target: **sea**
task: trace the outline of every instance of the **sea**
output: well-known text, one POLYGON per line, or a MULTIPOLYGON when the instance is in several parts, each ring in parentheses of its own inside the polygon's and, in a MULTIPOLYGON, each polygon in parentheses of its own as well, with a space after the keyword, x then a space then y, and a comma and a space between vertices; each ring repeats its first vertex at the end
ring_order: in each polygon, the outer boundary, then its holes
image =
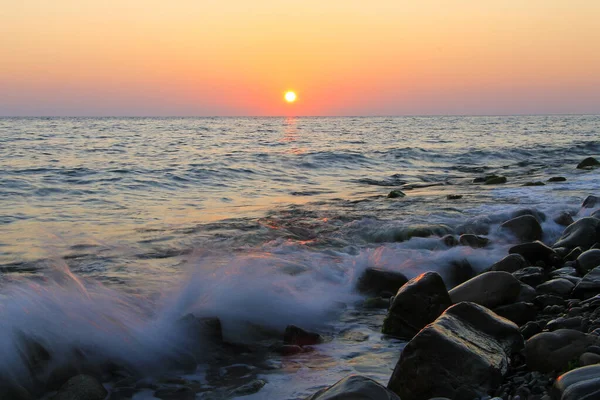
MULTIPOLYGON (((525 208, 545 215, 543 241, 552 245, 564 228, 553 220, 564 211, 579 219, 594 210, 580 207, 585 196, 600 193, 600 170, 576 170, 577 163, 588 156, 600 157, 600 115, 561 116, 176 118, 0 118, 0 372, 25 380, 30 372, 23 357, 22 336, 35 339, 57 360, 76 354, 128 365, 151 381, 177 385, 196 384, 199 398, 302 399, 350 374, 361 374, 386 384, 405 343, 379 333, 386 310, 369 308, 354 287, 368 266, 402 272, 410 278, 429 270, 438 271, 449 287, 453 286, 453 264, 466 263, 477 273, 505 256, 513 242, 498 230, 499 224, 525 208), (261 356, 239 350, 217 362, 201 361, 195 371, 180 372, 166 368, 161 360, 182 351, 189 341, 175 326, 187 315, 219 318, 227 342, 265 345, 261 356), (303 353, 284 356, 268 349, 290 323, 323 335, 327 341, 303 353), (475 232, 491 239, 486 248, 448 247, 439 238, 445 233, 475 232), (506 184, 488 185, 473 182, 475 178, 494 174, 507 177, 506 184), (261 388, 256 392, 235 390, 244 384, 261 388), (401 190, 405 197, 387 198, 392 190, 401 190), (547 180, 556 176, 567 178, 559 183, 547 180), (412 235, 416 231, 433 232, 429 235, 412 235)), ((136 393, 133 399, 153 399, 153 385, 136 393)))

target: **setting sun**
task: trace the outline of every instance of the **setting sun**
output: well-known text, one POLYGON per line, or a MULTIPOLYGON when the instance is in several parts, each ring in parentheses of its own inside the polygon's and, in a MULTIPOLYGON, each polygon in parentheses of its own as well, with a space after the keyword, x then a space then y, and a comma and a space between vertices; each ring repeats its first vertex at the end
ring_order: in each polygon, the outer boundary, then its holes
POLYGON ((286 92, 284 97, 285 99, 288 103, 292 103, 296 101, 297 96, 296 96, 295 92, 291 91, 287 91, 289 92, 286 92))

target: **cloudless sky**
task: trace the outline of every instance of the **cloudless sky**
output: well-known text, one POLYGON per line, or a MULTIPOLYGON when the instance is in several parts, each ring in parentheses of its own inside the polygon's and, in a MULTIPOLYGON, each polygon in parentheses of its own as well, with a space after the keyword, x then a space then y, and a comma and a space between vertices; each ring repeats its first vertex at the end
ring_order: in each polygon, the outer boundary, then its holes
POLYGON ((199 115, 367 115, 600 113, 600 0, 183 0, 15 0, 0 4, 0 115, 199 115), (296 90, 299 101, 291 105, 282 101, 285 90, 296 90))

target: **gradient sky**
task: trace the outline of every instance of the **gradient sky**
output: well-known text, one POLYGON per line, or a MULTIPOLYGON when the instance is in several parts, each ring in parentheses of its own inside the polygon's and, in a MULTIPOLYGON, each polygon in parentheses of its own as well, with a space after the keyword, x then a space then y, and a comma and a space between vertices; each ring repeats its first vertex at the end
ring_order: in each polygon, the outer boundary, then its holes
POLYGON ((113 115, 366 115, 600 113, 600 1, 596 0, 200 0, 19 0, 5 2, 0 7, 0 115, 73 115, 98 116, 113 115), (283 103, 283 92, 295 89, 300 99, 293 105, 283 103))

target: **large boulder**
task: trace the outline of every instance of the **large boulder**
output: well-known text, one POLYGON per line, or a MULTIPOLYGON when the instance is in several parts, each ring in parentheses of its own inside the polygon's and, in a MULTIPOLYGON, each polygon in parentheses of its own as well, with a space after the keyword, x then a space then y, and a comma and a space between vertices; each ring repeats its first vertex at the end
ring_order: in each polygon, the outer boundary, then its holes
POLYGON ((575 284, 569 280, 564 278, 556 278, 545 282, 537 286, 536 289, 537 293, 544 294, 554 295, 562 297, 567 297, 571 292, 575 286, 575 284))
POLYGON ((576 262, 576 268, 579 273, 584 275, 596 267, 600 266, 600 249, 592 249, 584 252, 577 257, 576 262))
POLYGON ((500 384, 509 367, 510 356, 523 348, 523 339, 516 325, 485 308, 473 303, 463 302, 449 308, 437 319, 418 333, 405 347, 387 386, 404 400, 421 400, 436 397, 446 397, 457 400, 469 400, 485 395, 500 384))
POLYGON ((575 287, 572 292, 574 297, 587 299, 593 297, 598 294, 600 294, 600 267, 596 267, 586 274, 583 278, 575 287))
POLYGON ((600 399, 600 365, 593 365, 574 369, 558 377, 555 382, 553 388, 553 398, 557 400, 591 400, 600 399))
POLYGON ((86 375, 77 375, 68 380, 60 389, 56 395, 51 400, 104 400, 108 393, 102 385, 96 378, 86 375))
POLYGON ((384 293, 396 293, 401 286, 408 282, 408 278, 402 273, 376 268, 367 268, 362 275, 357 284, 357 288, 359 292, 372 294, 376 295, 380 295, 384 293))
POLYGON ((528 242, 542 239, 542 227, 536 218, 531 215, 523 215, 509 220, 500 225, 501 230, 509 232, 522 242, 528 242))
POLYGON ((519 254, 525 258, 530 264, 535 264, 541 261, 547 266, 554 266, 559 264, 559 257, 554 250, 543 243, 539 241, 534 241, 532 242, 524 243, 513 246, 509 250, 509 254, 519 254))
POLYGON ((400 288, 397 293, 384 320, 382 330, 383 333, 407 339, 411 338, 425 326, 433 321, 447 308, 452 304, 444 283, 440 275, 435 272, 426 272, 412 279, 400 288))
POLYGON ((555 371, 560 372, 566 370, 571 362, 577 361, 581 355, 585 352, 587 347, 598 343, 599 339, 596 335, 589 335, 576 330, 568 329, 559 329, 551 332, 543 332, 536 335, 527 340, 525 347, 526 358, 529 369, 544 372, 550 372, 555 371))
POLYGON ((489 269, 491 271, 502 271, 512 273, 528 266, 528 263, 522 255, 518 254, 510 254, 492 265, 489 269))
POLYGON ((450 298, 454 304, 464 301, 469 301, 491 308, 514 302, 519 296, 521 289, 521 285, 518 279, 506 272, 496 271, 481 274, 467 281, 456 287, 449 292, 450 298))
POLYGON ((590 169, 598 167, 600 167, 600 161, 599 161, 593 157, 588 157, 583 160, 577 165, 577 169, 590 169))
POLYGON ((359 375, 355 375, 344 378, 329 388, 322 389, 305 400, 401 400, 397 395, 373 380, 359 375))
POLYGON ((592 217, 586 217, 578 220, 566 228, 561 237, 553 246, 553 248, 558 248, 562 247, 570 249, 570 250, 576 247, 580 247, 585 250, 589 249, 591 247, 596 243, 600 241, 600 220, 592 217))
POLYGON ((600 204, 600 197, 599 197, 592 195, 588 195, 584 200, 582 204, 582 208, 593 208, 598 204, 600 204))

